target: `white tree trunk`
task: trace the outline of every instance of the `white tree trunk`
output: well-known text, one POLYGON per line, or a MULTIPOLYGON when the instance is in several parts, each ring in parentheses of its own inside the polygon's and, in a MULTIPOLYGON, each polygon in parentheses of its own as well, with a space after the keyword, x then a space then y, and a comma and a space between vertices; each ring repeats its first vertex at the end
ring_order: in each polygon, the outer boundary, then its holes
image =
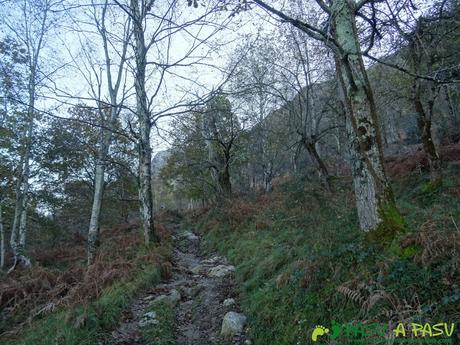
POLYGON ((88 243, 87 264, 91 265, 94 261, 99 243, 99 224, 104 188, 104 180, 105 164, 99 156, 95 171, 94 191, 92 208, 89 228, 88 233, 88 243))
MULTIPOLYGON (((112 81, 111 62, 108 46, 109 45, 105 21, 108 5, 108 1, 106 0, 102 10, 100 21, 95 18, 97 28, 102 40, 104 50, 107 80, 107 87, 110 98, 110 106, 107 117, 105 119, 108 129, 102 129, 100 145, 96 162, 93 200, 88 233, 88 241, 87 264, 91 265, 94 261, 99 243, 100 217, 105 186, 104 176, 106 167, 106 162, 113 136, 111 130, 113 130, 117 122, 119 111, 119 105, 117 99, 124 67, 127 48, 128 43, 127 36, 124 37, 118 70, 115 83, 112 81)), ((101 99, 100 95, 94 95, 98 102, 101 119, 104 119, 101 99)), ((129 28, 129 19, 127 25, 129 28)))
POLYGON ((19 254, 23 255, 24 253, 26 241, 27 233, 27 215, 29 196, 28 197, 30 185, 29 180, 30 167, 29 158, 28 154, 25 161, 24 178, 23 196, 22 200, 20 217, 19 230, 19 254))
POLYGON ((334 20, 334 35, 341 50, 336 56, 336 68, 341 87, 341 94, 346 111, 350 153, 358 215, 361 229, 367 231, 380 229, 386 233, 394 231, 403 226, 401 218, 396 208, 391 189, 384 170, 382 148, 379 125, 372 91, 363 62, 356 29, 355 18, 355 3, 349 0, 335 0, 332 7, 332 16, 334 20))
POLYGON ((30 163, 31 147, 32 143, 34 120, 35 88, 35 69, 31 67, 31 74, 29 78, 29 88, 28 123, 28 127, 25 133, 25 143, 23 156, 21 159, 21 163, 16 190, 16 201, 15 212, 11 237, 10 241, 14 257, 14 263, 9 272, 15 269, 18 264, 24 267, 30 267, 31 265, 30 259, 25 254, 25 248, 27 236, 27 215, 29 187, 30 163))
POLYGON ((20 166, 17 186, 16 191, 16 202, 15 213, 11 237, 11 245, 14 255, 14 264, 9 271, 13 271, 18 264, 25 267, 30 267, 31 263, 29 259, 25 254, 25 247, 27 236, 27 216, 30 170, 30 164, 35 114, 35 105, 37 76, 39 64, 39 59, 45 35, 51 27, 48 17, 49 12, 53 4, 47 0, 40 4, 40 10, 42 10, 42 16, 39 20, 39 27, 34 27, 33 22, 28 18, 29 14, 30 6, 39 6, 32 1, 24 1, 21 9, 26 30, 22 32, 23 36, 19 39, 25 43, 28 53, 28 88, 27 129, 24 136, 25 144, 20 166))
POLYGON ((152 240, 156 240, 154 228, 154 215, 153 211, 151 161, 152 151, 150 145, 151 124, 150 113, 148 108, 145 81, 147 60, 146 62, 147 49, 145 43, 143 21, 144 19, 141 13, 138 0, 131 0, 130 5, 133 20, 136 70, 135 79, 136 100, 137 106, 136 110, 139 123, 139 140, 138 144, 139 160, 139 188, 140 210, 145 243, 147 244, 152 240))
MULTIPOLYGON (((152 240, 154 240, 154 224, 153 203, 152 196, 151 173, 151 152, 149 136, 148 137, 145 132, 144 137, 139 144, 139 189, 140 209, 145 243, 147 244, 152 240)), ((150 129, 144 129, 144 132, 150 131, 150 129)))

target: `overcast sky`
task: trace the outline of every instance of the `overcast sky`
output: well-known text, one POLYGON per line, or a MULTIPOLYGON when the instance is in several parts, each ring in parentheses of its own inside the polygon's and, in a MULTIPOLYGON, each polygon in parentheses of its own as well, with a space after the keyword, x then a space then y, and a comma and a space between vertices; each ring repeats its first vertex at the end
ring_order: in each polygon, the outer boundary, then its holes
MULTIPOLYGON (((165 81, 153 103, 152 112, 159 112, 186 99, 205 95, 222 83, 226 76, 221 70, 225 68, 230 59, 235 60, 235 47, 244 44, 258 33, 262 39, 273 40, 278 39, 273 32, 277 22, 263 11, 256 8, 229 18, 231 12, 227 11, 206 18, 215 25, 196 25, 188 27, 186 31, 179 31, 150 48, 148 60, 154 62, 164 62, 168 51, 169 62, 180 60, 197 42, 196 37, 203 39, 214 33, 212 37, 194 51, 190 58, 180 63, 187 65, 171 69, 165 75, 165 81), (218 30, 218 25, 226 27, 218 30)), ((37 106, 65 117, 68 106, 80 102, 96 105, 87 98, 92 98, 89 82, 95 81, 95 75, 89 76, 95 71, 102 71, 101 78, 105 80, 102 42, 95 29, 92 14, 94 10, 90 0, 64 0, 67 10, 62 12, 62 6, 55 6, 59 11, 50 15, 50 19, 55 21, 56 25, 47 34, 44 47, 40 56, 41 73, 50 75, 49 80, 45 79, 40 90, 40 98, 37 106)), ((8 27, 15 28, 20 35, 24 30, 23 24, 25 14, 30 21, 33 15, 19 11, 23 0, 3 1, 2 36, 15 35, 8 27)), ((114 36, 120 36, 127 15, 112 1, 107 21, 107 29, 114 36)), ((179 2, 174 18, 175 22, 184 23, 204 14, 210 8, 201 5, 197 8, 188 7, 184 0, 179 2)), ((148 69, 148 84, 151 94, 155 89, 159 79, 160 72, 151 66, 148 69)), ((128 73, 126 79, 127 90, 131 96, 126 103, 131 109, 135 109, 135 103, 132 74, 128 73)), ((112 73, 116 73, 117 55, 121 50, 121 45, 113 39, 114 46, 110 50, 113 61, 112 73)), ((165 12, 165 5, 174 0, 156 1, 151 12, 158 15, 165 12)), ((153 132, 152 137, 154 151, 162 150, 168 145, 153 132)), ((147 39, 158 26, 159 20, 151 18, 147 22, 147 39)), ((170 120, 166 118, 159 121, 159 127, 167 131, 170 120)), ((427 7, 433 1, 428 0, 419 2, 427 7)), ((107 86, 103 82, 102 90, 107 86)), ((126 0, 119 1, 126 4, 126 0)), ((133 61, 128 63, 132 67, 133 61)))

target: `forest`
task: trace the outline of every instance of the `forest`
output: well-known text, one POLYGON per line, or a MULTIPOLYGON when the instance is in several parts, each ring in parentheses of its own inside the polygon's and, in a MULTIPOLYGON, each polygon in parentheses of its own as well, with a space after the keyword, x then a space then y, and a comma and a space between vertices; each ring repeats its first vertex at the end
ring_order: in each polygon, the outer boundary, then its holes
POLYGON ((460 344, 460 2, 453 0, 0 0, 0 319, 0 345, 62 345, 176 345, 437 344, 460 344))

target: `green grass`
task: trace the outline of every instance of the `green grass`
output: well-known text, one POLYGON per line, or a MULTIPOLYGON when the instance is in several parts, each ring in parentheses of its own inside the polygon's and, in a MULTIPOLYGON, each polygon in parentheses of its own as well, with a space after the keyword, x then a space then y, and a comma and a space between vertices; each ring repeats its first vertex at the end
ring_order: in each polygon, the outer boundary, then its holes
POLYGON ((51 345, 55 344, 62 345, 84 345, 97 344, 100 339, 117 324, 123 310, 127 308, 140 291, 160 281, 161 276, 158 268, 153 266, 145 266, 133 279, 115 284, 102 293, 100 298, 87 306, 68 309, 56 312, 34 322, 26 328, 18 339, 3 339, 0 344, 11 345, 51 345))
POLYGON ((157 318, 160 322, 159 324, 146 326, 142 329, 142 333, 144 338, 149 345, 171 345, 175 344, 174 335, 175 311, 173 307, 165 303, 156 303, 148 310, 157 312, 157 318))
MULTIPOLYGON (((425 189, 426 177, 413 176, 404 181, 394 183, 397 204, 407 224, 408 231, 386 246, 370 244, 359 229, 350 184, 338 181, 337 192, 330 196, 300 180, 290 182, 280 187, 271 198, 270 202, 246 201, 258 210, 249 215, 239 211, 238 206, 212 210, 195 225, 196 231, 204 234, 209 250, 217 250, 228 257, 237 267, 236 275, 241 290, 242 306, 249 319, 250 335, 255 345, 274 344, 278 345, 309 344, 311 331, 317 324, 330 327, 332 320, 342 323, 403 321, 442 322, 457 322, 460 317, 460 275, 458 271, 460 255, 446 244, 437 246, 432 256, 422 257, 423 246, 415 244, 401 248, 403 241, 417 236, 421 230, 433 236, 433 241, 454 236, 457 230, 453 222, 460 223, 460 171, 447 171, 444 185, 435 191, 425 189)), ((348 338, 338 338, 341 345, 350 343, 348 338)), ((428 238, 424 246, 430 243, 428 238)))

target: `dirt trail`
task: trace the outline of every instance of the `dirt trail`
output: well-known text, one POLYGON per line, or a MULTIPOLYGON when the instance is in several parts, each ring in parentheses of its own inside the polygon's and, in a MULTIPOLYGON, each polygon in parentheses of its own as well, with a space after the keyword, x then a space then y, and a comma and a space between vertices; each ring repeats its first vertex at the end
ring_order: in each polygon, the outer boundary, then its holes
POLYGON ((176 290, 181 294, 176 307, 175 345, 237 345, 250 344, 243 332, 230 338, 224 338, 220 336, 222 321, 228 311, 239 312, 237 302, 231 305, 232 301, 226 300, 230 305, 224 306, 223 302, 227 299, 238 300, 234 286, 233 268, 225 258, 215 255, 205 258, 201 256, 200 239, 191 232, 180 232, 176 229, 173 237, 175 246, 173 252, 174 265, 171 279, 154 287, 131 305, 130 309, 125 312, 117 329, 101 344, 108 345, 147 344, 141 334, 139 323, 153 299, 161 295, 167 295, 176 290))

